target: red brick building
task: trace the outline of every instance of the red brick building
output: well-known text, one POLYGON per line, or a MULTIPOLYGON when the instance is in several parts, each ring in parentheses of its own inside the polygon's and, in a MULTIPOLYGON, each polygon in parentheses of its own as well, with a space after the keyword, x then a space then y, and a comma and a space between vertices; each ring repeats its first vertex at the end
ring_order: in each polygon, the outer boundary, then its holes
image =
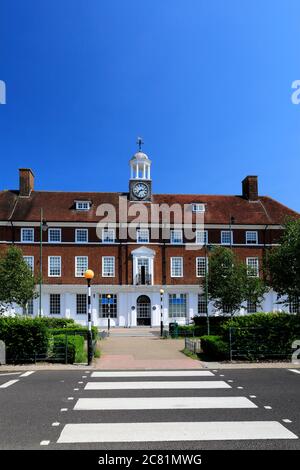
MULTIPOLYGON (((19 169, 20 181, 18 190, 0 191, 0 245, 2 249, 12 244, 19 246, 36 275, 42 270, 43 280, 41 302, 37 298, 29 305, 29 312, 35 315, 40 314, 75 318, 79 322, 86 323, 86 283, 82 273, 89 267, 95 274, 92 286, 92 316, 95 325, 106 326, 108 314, 112 325, 128 326, 143 325, 160 325, 161 299, 160 289, 164 290, 162 297, 164 324, 176 320, 183 324, 198 314, 206 314, 206 302, 202 292, 208 252, 207 245, 229 245, 259 276, 265 250, 279 243, 283 222, 287 216, 298 217, 299 214, 269 197, 259 195, 257 176, 247 176, 242 183, 241 194, 229 196, 212 195, 152 194, 150 170, 151 162, 142 151, 136 153, 130 161, 131 172, 128 193, 34 191, 34 175, 30 169, 19 169), (42 269, 40 252, 42 245, 42 269)), ((261 306, 244 305, 240 313, 250 312, 258 308, 266 311, 279 310, 276 293, 271 291, 266 296, 261 306)), ((210 315, 219 313, 209 304, 210 315)))

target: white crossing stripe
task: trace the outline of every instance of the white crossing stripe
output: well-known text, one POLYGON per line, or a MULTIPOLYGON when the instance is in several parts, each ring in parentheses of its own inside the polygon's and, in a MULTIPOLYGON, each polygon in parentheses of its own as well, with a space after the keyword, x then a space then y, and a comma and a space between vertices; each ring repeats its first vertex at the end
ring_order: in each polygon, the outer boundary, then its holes
POLYGON ((0 377, 4 376, 13 375, 18 375, 22 373, 20 372, 13 372, 9 373, 0 373, 0 377))
POLYGON ((85 387, 85 390, 110 390, 143 389, 214 389, 231 388, 230 385, 223 381, 157 381, 140 381, 138 382, 88 382, 85 387))
POLYGON ((36 371, 28 371, 24 373, 19 377, 26 377, 34 373, 36 371))
POLYGON ((295 373, 300 374, 300 369, 296 370, 298 369, 287 369, 290 371, 295 373))
POLYGON ((0 384, 0 388, 6 388, 10 386, 19 381, 19 379, 15 379, 17 380, 11 380, 1 385, 0 384))
POLYGON ((78 400, 73 410, 143 410, 166 409, 212 409, 245 408, 258 408, 255 404, 245 397, 148 397, 136 397, 132 398, 82 398, 78 400))
POLYGON ((254 421, 224 422, 161 422, 141 423, 137 422, 133 423, 93 423, 67 424, 63 429, 57 442, 60 443, 79 443, 142 442, 187 441, 241 440, 284 439, 297 439, 298 437, 287 429, 281 423, 274 421, 254 421))
POLYGON ((158 371, 127 371, 113 372, 109 371, 97 372, 93 372, 90 377, 96 377, 98 378, 103 377, 107 378, 108 377, 112 378, 113 377, 179 377, 177 376, 184 377, 193 377, 212 376, 216 375, 209 371, 180 371, 176 370, 172 371, 166 371, 160 370, 158 371))

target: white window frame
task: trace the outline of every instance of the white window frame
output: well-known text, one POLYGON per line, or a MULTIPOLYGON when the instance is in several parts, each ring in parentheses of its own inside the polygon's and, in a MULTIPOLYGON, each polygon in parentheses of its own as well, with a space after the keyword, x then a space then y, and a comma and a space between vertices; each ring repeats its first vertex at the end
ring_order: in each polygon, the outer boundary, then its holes
POLYGON ((88 256, 82 255, 77 255, 79 256, 75 256, 75 277, 84 277, 84 273, 88 268, 88 256), (85 259, 86 261, 86 269, 83 270, 85 271, 80 271, 79 273, 78 261, 80 257, 80 259, 85 259))
POLYGON ((23 258, 26 263, 31 270, 32 274, 34 273, 34 256, 28 255, 30 256, 24 255, 23 258))
POLYGON ((170 260, 170 276, 173 278, 182 278, 183 276, 183 257, 171 257, 170 260), (174 274, 174 267, 176 267, 172 264, 176 261, 174 260, 181 260, 181 274, 177 275, 178 274, 174 274))
POLYGON ((76 293, 76 315, 87 315, 88 311, 88 307, 87 300, 88 302, 87 296, 86 294, 78 293, 76 293), (84 306, 85 310, 85 312, 79 312, 78 309, 79 305, 80 307, 84 306), (81 302, 83 301, 78 302, 79 298, 79 296, 81 296, 80 298, 81 300, 84 295, 85 297, 85 303, 81 302))
POLYGON ((187 293, 178 293, 180 294, 174 293, 169 293, 168 296, 168 318, 174 319, 178 318, 179 319, 188 318, 188 304, 189 300, 188 295, 187 293), (170 311, 174 309, 171 306, 171 299, 177 299, 184 300, 184 310, 184 314, 179 314, 178 309, 174 308, 175 312, 176 313, 170 311))
POLYGON ((62 232, 61 228, 57 228, 52 227, 48 228, 48 243, 61 243, 61 232, 62 232), (58 233, 59 233, 59 240, 51 240, 51 232, 55 232, 54 231, 58 233))
POLYGON ((83 244, 88 243, 88 229, 82 228, 78 228, 80 229, 75 229, 75 242, 79 244, 83 244), (86 239, 87 240, 83 241, 78 240, 78 232, 85 232, 86 234, 86 239))
POLYGON ((208 243, 208 230, 196 230, 196 234, 195 243, 199 245, 207 245, 208 243), (200 235, 200 234, 203 235, 204 241, 199 241, 200 235))
POLYGON ((55 255, 51 255, 53 256, 48 256, 48 277, 61 277, 62 268, 61 257, 62 256, 55 255), (59 259, 59 269, 60 273, 58 274, 51 274, 51 259, 54 258, 59 259))
POLYGON ((102 229, 102 243, 106 244, 115 243, 115 229, 109 228, 104 228, 106 229, 102 229), (112 232, 113 234, 113 241, 110 240, 108 241, 104 239, 104 233, 106 232, 112 232))
POLYGON ((183 233, 182 229, 172 229, 170 235, 170 243, 173 244, 183 244, 183 233), (176 231, 178 235, 180 232, 180 241, 174 241, 174 236, 176 233, 176 231))
POLYGON ((32 298, 28 300, 27 307, 27 315, 33 316, 34 314, 34 303, 33 298, 32 298))
POLYGON ((136 233, 136 242, 144 244, 145 243, 149 243, 149 229, 145 228, 137 228, 136 233), (139 235, 142 233, 145 234, 143 235, 147 234, 147 237, 139 235))
POLYGON ((221 233, 221 245, 226 245, 228 246, 232 245, 233 241, 233 234, 232 230, 222 230, 221 233), (230 233, 230 242, 223 242, 223 234, 227 234, 230 233))
POLYGON ((204 295, 203 293, 199 294, 198 293, 197 304, 197 315, 207 315, 207 310, 208 304, 205 293, 204 295), (203 304, 204 306, 203 311, 200 312, 200 304, 203 308, 203 304))
POLYGON ((259 277, 259 258, 257 257, 247 257, 246 259, 246 263, 248 270, 253 268, 254 270, 254 266, 249 263, 250 261, 255 260, 256 260, 256 267, 255 265, 256 274, 250 274, 248 271, 248 276, 251 277, 259 277))
POLYGON ((205 212, 205 204, 203 203, 192 203, 192 212, 203 212, 201 213, 205 212))
POLYGON ((76 210, 81 211, 86 211, 90 210, 91 204, 91 202, 89 201, 81 201, 77 200, 79 201, 75 201, 75 204, 76 210))
POLYGON ((257 313, 258 308, 258 304, 256 303, 254 303, 248 299, 247 300, 247 305, 246 309, 248 314, 255 313, 257 313), (256 308, 251 308, 254 306, 256 308))
POLYGON ((249 245, 254 245, 258 244, 258 232, 256 231, 246 231, 246 244, 249 245), (248 238, 249 234, 255 234, 255 241, 248 241, 248 238))
POLYGON ((102 256, 102 277, 107 277, 111 278, 115 277, 115 256, 102 256), (105 271, 105 260, 107 260, 108 259, 113 260, 112 267, 112 273, 110 273, 107 271, 105 271))
POLYGON ((196 257, 196 277, 198 278, 202 277, 203 279, 207 273, 208 269, 208 258, 204 256, 200 257, 196 257), (199 260, 204 260, 204 269, 205 273, 203 274, 199 274, 199 265, 198 267, 199 260))
POLYGON ((62 311, 62 307, 61 303, 62 299, 61 298, 61 294, 59 293, 50 293, 49 296, 49 315, 61 315, 62 311), (51 312, 51 295, 59 296, 59 313, 56 312, 54 313, 51 312))
POLYGON ((21 228, 21 242, 24 243, 33 243, 34 241, 34 228, 28 227, 23 227, 25 228, 21 228), (32 235, 32 240, 24 240, 24 235, 22 235, 26 232, 24 231, 30 231, 32 235))

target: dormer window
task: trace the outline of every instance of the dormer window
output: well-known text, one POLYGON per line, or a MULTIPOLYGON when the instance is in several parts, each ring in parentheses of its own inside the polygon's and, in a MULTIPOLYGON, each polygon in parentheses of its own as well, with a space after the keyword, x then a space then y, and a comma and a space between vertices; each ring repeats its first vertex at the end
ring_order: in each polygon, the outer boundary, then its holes
POLYGON ((75 204, 76 210, 83 211, 88 211, 90 209, 91 205, 91 201, 75 201, 75 204))
POLYGON ((201 203, 193 203, 192 206, 192 212, 205 212, 205 204, 201 203))

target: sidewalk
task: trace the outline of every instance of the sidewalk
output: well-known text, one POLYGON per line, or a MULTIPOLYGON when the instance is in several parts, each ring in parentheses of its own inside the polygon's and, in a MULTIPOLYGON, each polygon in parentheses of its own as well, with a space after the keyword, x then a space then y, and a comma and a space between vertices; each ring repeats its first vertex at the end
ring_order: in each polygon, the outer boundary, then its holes
POLYGON ((189 358, 179 351, 184 349, 184 339, 161 339, 159 335, 159 329, 117 329, 111 330, 111 336, 100 342, 101 352, 101 357, 95 360, 94 368, 102 370, 156 369, 202 369, 203 365, 200 361, 189 358))

